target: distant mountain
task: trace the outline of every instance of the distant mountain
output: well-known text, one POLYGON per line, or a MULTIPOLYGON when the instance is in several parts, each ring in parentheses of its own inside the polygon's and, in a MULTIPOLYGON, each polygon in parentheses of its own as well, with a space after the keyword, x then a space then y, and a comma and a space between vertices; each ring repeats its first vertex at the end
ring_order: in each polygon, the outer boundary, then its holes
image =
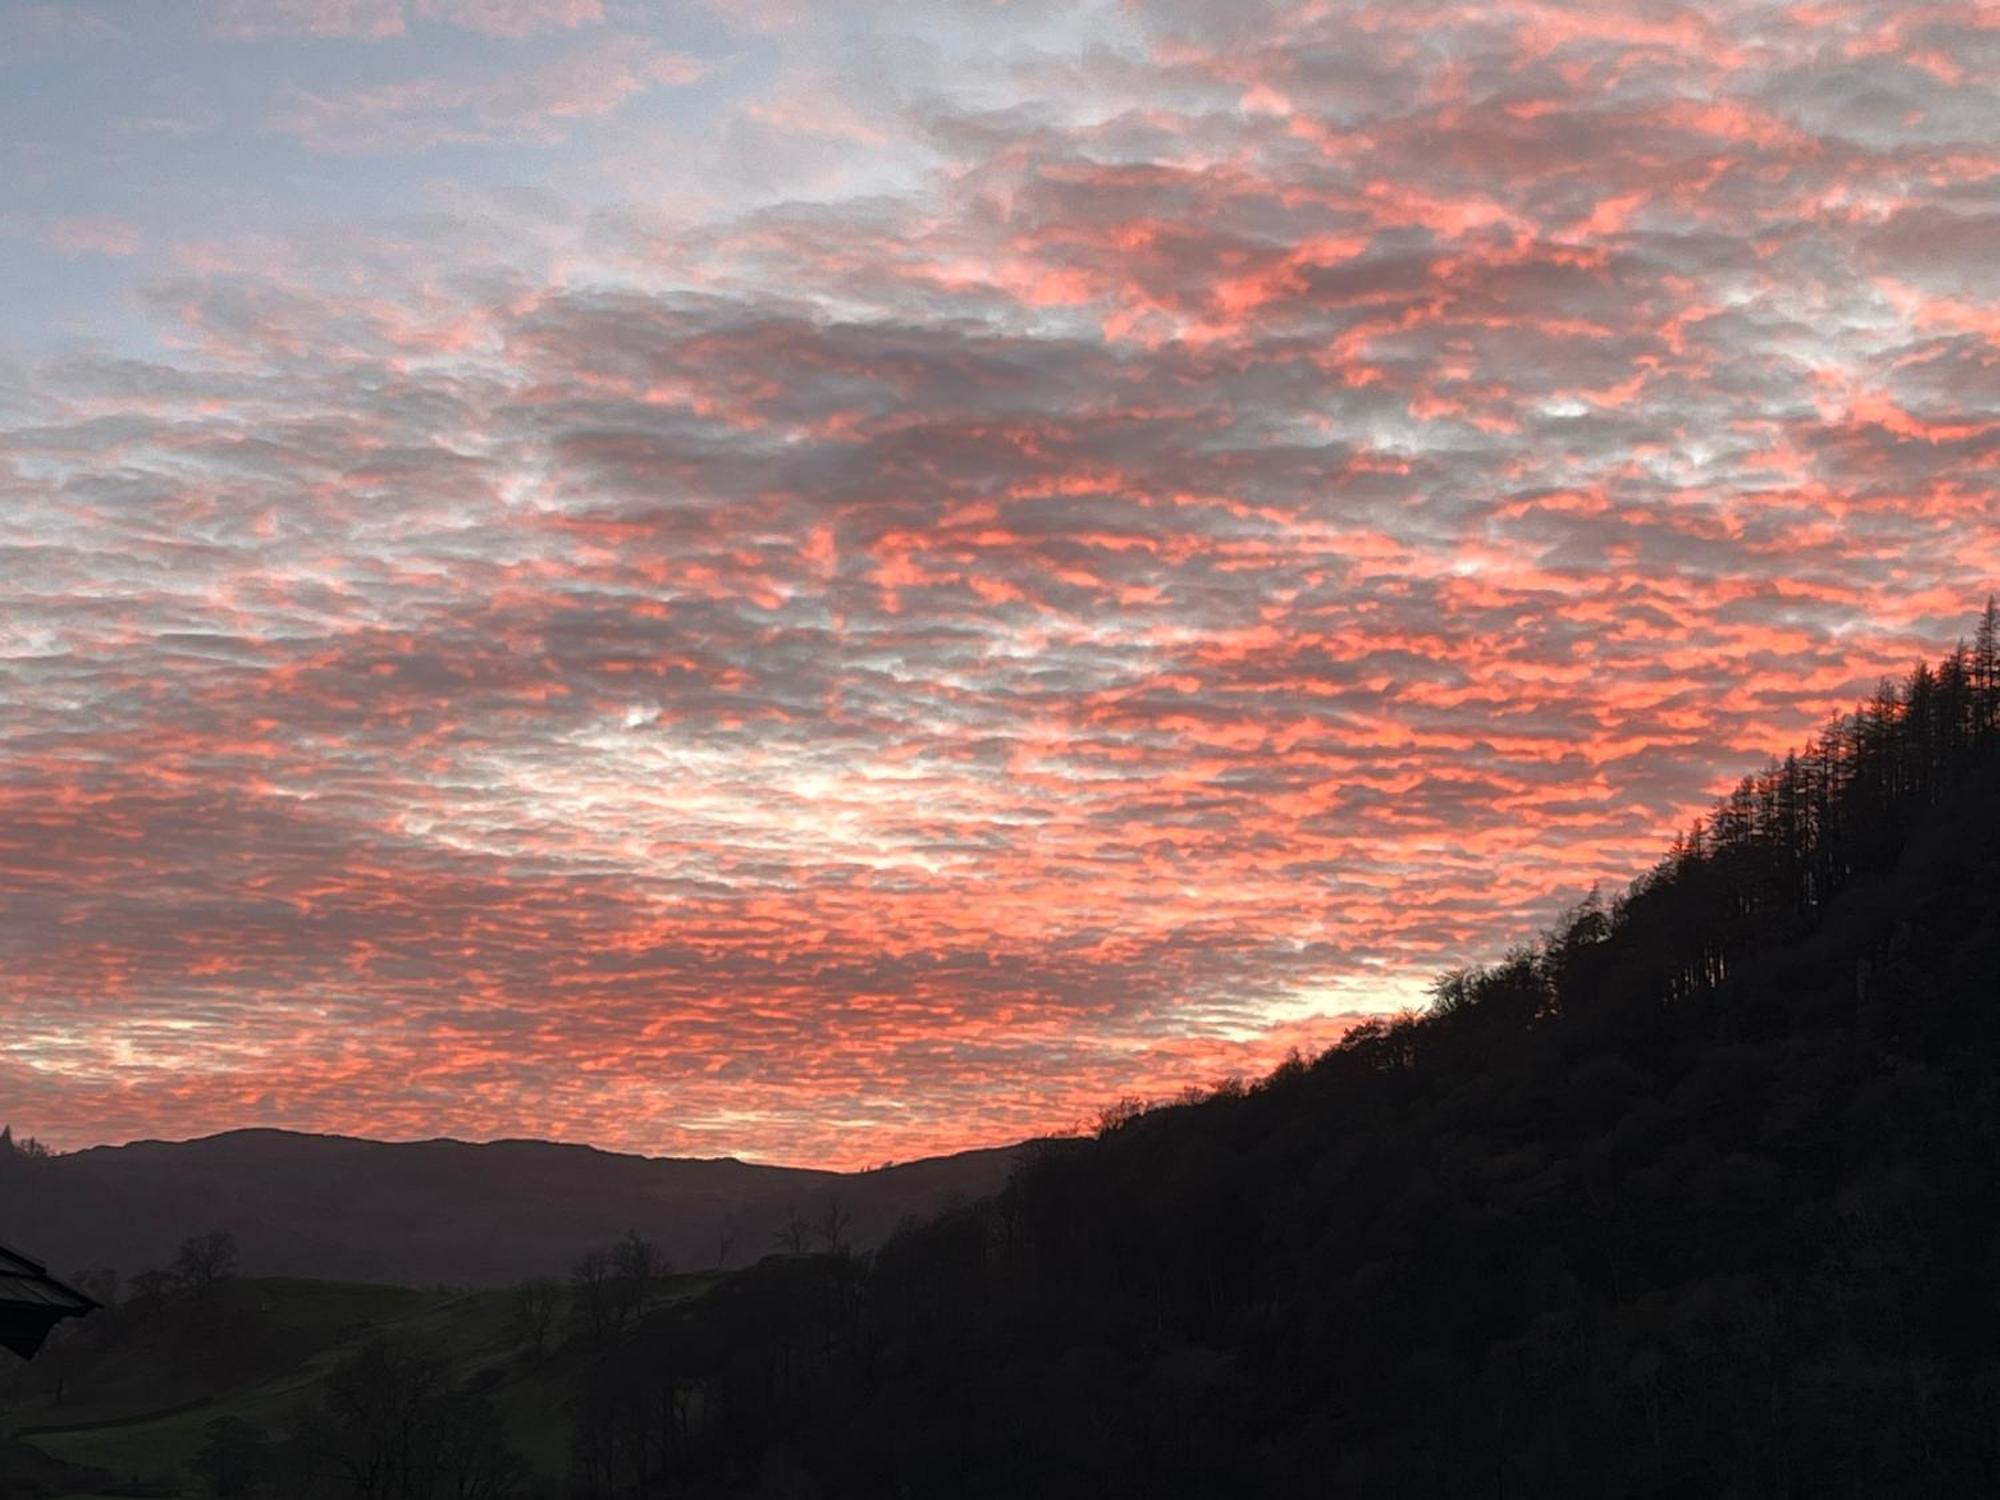
POLYGON ((220 1229, 235 1234, 245 1270, 253 1274, 321 1277, 415 1285, 493 1286, 541 1274, 563 1276, 578 1255, 634 1230, 660 1245, 673 1266, 688 1269, 747 1264, 770 1251, 794 1214, 817 1222, 833 1202, 851 1219, 844 1238, 858 1248, 878 1243, 902 1218, 992 1193, 1002 1185, 1016 1155, 1012 1148, 981 1150, 856 1173, 762 1166, 731 1159, 650 1158, 538 1141, 392 1143, 270 1130, 241 1130, 184 1142, 147 1141, 44 1158, 0 1153, 0 1238, 20 1244, 63 1273, 104 1266, 126 1275, 167 1264, 183 1238, 220 1229))

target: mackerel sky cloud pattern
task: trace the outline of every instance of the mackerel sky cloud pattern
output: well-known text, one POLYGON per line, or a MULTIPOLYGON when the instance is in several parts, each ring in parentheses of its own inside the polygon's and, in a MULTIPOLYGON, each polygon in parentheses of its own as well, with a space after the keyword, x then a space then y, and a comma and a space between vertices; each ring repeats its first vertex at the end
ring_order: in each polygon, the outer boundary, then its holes
POLYGON ((259 1123, 391 1135, 548 1135, 641 1150, 848 1164, 1007 1139, 1076 1121, 1107 1100, 1253 1070, 1420 996, 1428 975, 1526 937, 1591 884, 1628 880, 1718 787, 1959 631, 1999 573, 2000 16, 1990 4, 1028 3, 642 5, 596 0, 217 0, 205 6, 25 5, 0 16, 0 77, 21 81, 0 134, 0 275, 29 292, 0 323, 0 1114, 64 1145, 259 1123))

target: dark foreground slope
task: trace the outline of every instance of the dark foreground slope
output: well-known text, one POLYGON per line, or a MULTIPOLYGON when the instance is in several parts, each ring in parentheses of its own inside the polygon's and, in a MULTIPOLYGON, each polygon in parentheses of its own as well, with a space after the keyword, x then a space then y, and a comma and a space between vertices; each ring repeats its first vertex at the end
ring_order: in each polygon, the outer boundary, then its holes
POLYGON ((1487 971, 1445 977, 1432 1015, 1372 1028, 1246 1092, 1137 1116, 1094 1141, 1042 1148, 998 1197, 894 1238, 870 1261, 769 1261, 646 1323, 598 1369, 579 1417, 586 1494, 785 1493, 837 1496, 1924 1495, 2000 1493, 2000 714, 2000 667, 1989 650, 1922 671, 1794 759, 1753 779, 1610 909, 1586 903, 1540 946, 1487 971))
POLYGON ((1011 1150, 986 1150, 849 1174, 714 1160, 650 1158, 537 1141, 392 1143, 250 1129, 186 1142, 142 1142, 45 1158, 0 1150, 0 1234, 33 1246, 40 1259, 67 1270, 106 1266, 127 1275, 167 1264, 182 1239, 214 1230, 233 1233, 247 1271, 425 1285, 489 1286, 566 1271, 577 1255, 634 1229, 660 1246, 671 1264, 688 1269, 747 1262, 766 1252, 795 1213, 815 1222, 836 1202, 848 1221, 846 1239, 861 1246, 876 1244, 903 1218, 994 1191, 1006 1180, 1011 1150))
MULTIPOLYGON (((0 1362, 0 1500, 142 1495, 306 1497, 365 1493, 381 1500, 495 1500, 563 1495, 570 1467, 570 1408, 602 1345, 579 1333, 575 1296, 551 1287, 545 1327, 524 1326, 520 1293, 509 1289, 463 1292, 283 1278, 229 1278, 152 1297, 130 1296, 60 1334, 34 1363, 0 1362)), ((654 1278, 645 1299, 657 1307, 700 1293, 712 1275, 654 1278)))

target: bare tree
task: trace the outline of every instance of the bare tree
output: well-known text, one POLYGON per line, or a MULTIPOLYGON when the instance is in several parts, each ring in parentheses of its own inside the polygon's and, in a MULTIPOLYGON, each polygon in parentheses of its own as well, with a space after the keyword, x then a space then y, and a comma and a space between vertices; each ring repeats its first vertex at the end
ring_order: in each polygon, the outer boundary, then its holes
POLYGON ((774 1241, 779 1249, 792 1254, 805 1254, 810 1248, 813 1236, 813 1225, 794 1207, 788 1206, 786 1224, 774 1235, 774 1241))
POLYGON ((32 1136, 17 1138, 12 1134, 11 1125, 0 1126, 0 1158, 15 1157, 26 1159, 48 1159, 54 1154, 50 1148, 32 1136))
POLYGON ((636 1230, 629 1230, 627 1236, 611 1247, 610 1258, 612 1270, 618 1284, 619 1320, 629 1317, 634 1321, 643 1316, 650 1303, 653 1280, 667 1273, 667 1265, 657 1246, 639 1235, 636 1230))
POLYGON ((1135 1096, 1125 1096, 1114 1103, 1099 1109, 1096 1132, 1099 1137, 1109 1135, 1145 1114, 1148 1108, 1146 1101, 1135 1096))
POLYGON ((516 1332, 532 1346, 534 1361, 539 1364, 545 1357, 548 1339, 560 1300, 560 1288, 552 1277, 537 1277, 522 1283, 516 1288, 512 1323, 516 1332))
POLYGON ((314 1399, 296 1412, 284 1447, 299 1470, 280 1494, 331 1494, 367 1500, 507 1500, 522 1493, 527 1465, 506 1446, 504 1427, 490 1403, 459 1385, 446 1359, 436 1352, 376 1339, 336 1365, 314 1399))
POLYGON ((829 1252, 836 1254, 844 1254, 848 1247, 847 1234, 852 1224, 852 1214, 845 1209, 838 1197, 831 1197, 814 1230, 829 1252))
POLYGON ((209 1420, 203 1427, 203 1442, 188 1465, 193 1472, 207 1481, 209 1493, 221 1500, 236 1500, 260 1491, 271 1464, 272 1450, 262 1431, 242 1417, 232 1414, 209 1420))
POLYGON ((572 1317, 591 1338, 601 1338, 610 1330, 615 1311, 611 1287, 612 1267, 608 1254, 602 1250, 592 1250, 579 1257, 572 1269, 570 1281, 575 1296, 572 1306, 572 1317))
POLYGON ((169 1273, 178 1284, 204 1293, 217 1282, 230 1278, 236 1273, 238 1263, 237 1246, 233 1235, 225 1230, 187 1238, 180 1245, 169 1273))

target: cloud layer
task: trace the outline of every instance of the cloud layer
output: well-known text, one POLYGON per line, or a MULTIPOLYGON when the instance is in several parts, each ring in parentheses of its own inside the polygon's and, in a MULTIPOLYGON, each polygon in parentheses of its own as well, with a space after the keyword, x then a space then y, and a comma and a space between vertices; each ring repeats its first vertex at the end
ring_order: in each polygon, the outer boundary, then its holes
MULTIPOLYGON (((1157 4, 936 8, 913 39, 889 6, 800 17, 846 38, 813 67, 781 65, 706 136, 801 162, 812 192, 640 191, 648 136, 604 144, 603 180, 631 184, 585 212, 548 196, 342 230, 252 255, 190 244, 144 291, 171 353, 39 355, 0 372, 0 874, 0 1110, 68 1143, 265 1122, 388 1134, 546 1134, 632 1148, 851 1163, 1009 1138, 1074 1120, 1102 1101, 1255 1068, 1528 933, 1593 882, 1628 879, 1712 790, 1956 631, 1999 572, 1999 26, 1985 5, 1157 4)), ((603 30, 419 88, 291 86, 268 127, 332 152, 528 141, 709 69, 658 40, 603 30)), ((433 11, 501 39, 595 25, 596 5, 256 7, 308 36, 387 37, 433 11)))

